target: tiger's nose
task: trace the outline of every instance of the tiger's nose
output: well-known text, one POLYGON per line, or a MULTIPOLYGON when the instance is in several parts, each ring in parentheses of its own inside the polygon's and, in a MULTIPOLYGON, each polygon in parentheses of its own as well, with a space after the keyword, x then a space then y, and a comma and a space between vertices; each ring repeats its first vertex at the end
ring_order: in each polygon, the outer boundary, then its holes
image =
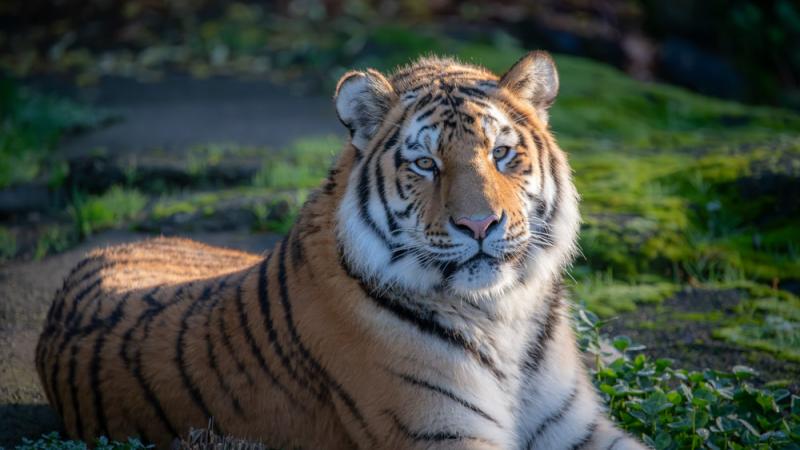
POLYGON ((471 233, 475 239, 481 239, 485 238, 490 227, 499 222, 498 215, 492 214, 481 219, 474 219, 470 217, 463 217, 459 218, 454 221, 456 227, 468 234, 471 233))

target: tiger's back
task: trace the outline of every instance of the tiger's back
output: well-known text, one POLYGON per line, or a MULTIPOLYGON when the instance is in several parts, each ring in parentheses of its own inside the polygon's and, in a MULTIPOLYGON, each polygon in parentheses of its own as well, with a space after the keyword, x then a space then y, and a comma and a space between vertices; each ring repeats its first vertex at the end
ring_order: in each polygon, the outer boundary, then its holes
MULTIPOLYGON (((37 368, 50 403, 58 412, 70 437, 89 440, 102 435, 123 439, 133 435, 164 448, 192 427, 202 427, 210 417, 229 426, 223 431, 260 440, 266 437, 253 422, 265 414, 274 417, 271 424, 286 431, 287 438, 273 432, 270 437, 272 442, 297 442, 290 438, 305 421, 325 421, 319 417, 306 417, 288 402, 273 400, 267 404, 262 401, 279 395, 257 367, 260 360, 244 350, 262 337, 255 329, 243 340, 237 330, 258 325, 251 321, 253 303, 242 300, 257 289, 256 271, 265 257, 242 252, 209 246, 185 239, 157 238, 148 241, 93 251, 70 272, 51 307, 36 352, 37 368)), ((321 432, 327 443, 342 439, 336 432, 321 432)))

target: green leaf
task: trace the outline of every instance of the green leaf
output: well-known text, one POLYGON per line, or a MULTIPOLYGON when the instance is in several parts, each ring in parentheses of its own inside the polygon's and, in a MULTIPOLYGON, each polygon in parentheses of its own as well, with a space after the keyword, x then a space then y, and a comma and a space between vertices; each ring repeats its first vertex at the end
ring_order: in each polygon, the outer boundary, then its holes
POLYGON ((627 336, 617 336, 613 341, 613 345, 618 351, 623 352, 631 345, 631 339, 627 336))
POLYGON ((756 370, 747 366, 742 365, 738 365, 733 367, 732 371, 737 378, 743 380, 752 378, 758 374, 756 370))

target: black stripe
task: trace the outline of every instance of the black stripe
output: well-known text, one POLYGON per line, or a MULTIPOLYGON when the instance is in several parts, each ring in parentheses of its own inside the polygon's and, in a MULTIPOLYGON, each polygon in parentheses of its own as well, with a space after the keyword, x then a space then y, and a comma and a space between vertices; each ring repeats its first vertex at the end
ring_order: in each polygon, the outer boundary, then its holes
POLYGON ((472 436, 466 435, 462 435, 452 431, 436 431, 432 432, 424 431, 425 432, 411 430, 410 427, 403 423, 393 411, 388 410, 384 410, 383 413, 391 418, 394 424, 403 434, 408 439, 417 442, 432 442, 453 441, 470 440, 488 443, 486 440, 472 436))
POLYGON ((102 391, 100 387, 101 359, 102 349, 105 343, 106 335, 114 329, 119 323, 123 317, 123 310, 125 303, 130 295, 130 291, 121 298, 109 317, 104 320, 105 325, 96 338, 89 367, 89 371, 90 385, 92 389, 93 401, 96 420, 99 425, 99 434, 108 436, 109 434, 107 419, 105 412, 102 391))
POLYGON ((377 158, 375 166, 375 182, 376 182, 379 199, 384 210, 389 231, 389 236, 394 237, 398 227, 397 223, 392 213, 387 200, 386 195, 385 177, 384 177, 380 158, 377 158))
MULTIPOLYGON (((228 303, 224 302, 220 308, 220 312, 218 318, 218 326, 220 335, 227 354, 231 357, 239 372, 244 375, 247 380, 249 386, 253 386, 255 381, 247 370, 242 360, 238 356, 238 348, 235 348, 231 341, 231 337, 227 330, 225 316, 226 318, 226 307, 228 303)), ((245 278, 243 275, 237 283, 237 284, 241 284, 245 278)))
POLYGON ((141 351, 137 351, 137 364, 134 365, 132 372, 143 391, 148 402, 155 410, 158 418, 167 429, 171 436, 174 438, 179 436, 174 426, 168 418, 159 400, 142 373, 141 366, 141 351))
POLYGON ((430 103, 433 97, 431 92, 428 92, 421 98, 416 102, 415 107, 415 111, 418 111, 430 103))
POLYGON ((79 440, 83 441, 85 438, 83 427, 82 417, 79 404, 78 395, 78 390, 75 378, 76 376, 78 344, 74 343, 71 348, 68 375, 68 384, 71 395, 74 418, 75 428, 77 432, 79 440))
POLYGON ((402 200, 407 200, 408 198, 406 193, 401 184, 399 173, 401 167, 403 163, 402 153, 400 146, 395 150, 394 154, 395 178, 395 187, 396 191, 402 200))
POLYGON ((554 337, 555 331, 560 322, 562 317, 560 313, 562 302, 562 293, 560 287, 553 287, 547 298, 547 310, 544 319, 544 323, 540 324, 536 337, 528 343, 527 355, 523 363, 529 377, 537 372, 544 358, 547 347, 554 337))
POLYGON ((278 265, 278 278, 281 301, 284 311, 284 317, 292 339, 292 342, 296 345, 305 361, 311 364, 312 369, 322 378, 326 386, 336 393, 351 413, 359 423, 360 427, 373 444, 377 442, 375 437, 369 430, 365 419, 351 395, 345 391, 341 384, 328 373, 311 353, 302 341, 293 319, 291 305, 289 298, 285 260, 285 250, 287 245, 286 240, 281 244, 278 265))
MULTIPOLYGON (((243 410, 240 404, 238 397, 234 395, 230 386, 222 372, 217 361, 216 355, 214 351, 214 346, 211 337, 211 320, 214 311, 221 313, 219 309, 215 310, 214 307, 217 303, 216 301, 211 301, 208 310, 206 313, 206 330, 205 339, 207 356, 209 364, 217 379, 217 381, 223 392, 231 399, 231 403, 234 410, 240 417, 243 416, 243 410)), ((226 287, 228 279, 233 275, 229 274, 221 280, 215 290, 216 298, 218 300, 226 287)))
POLYGON ((613 449, 616 445, 618 443, 623 440, 626 436, 625 435, 621 435, 614 439, 609 445, 606 450, 613 450, 613 449))
POLYGON ((388 298, 372 288, 357 275, 350 267, 341 251, 339 259, 341 266, 347 275, 359 284, 365 296, 371 300, 377 306, 392 313, 398 318, 414 326, 423 333, 435 336, 444 341, 463 350, 477 359, 480 364, 489 370, 499 379, 505 379, 506 375, 497 368, 492 358, 480 351, 476 344, 467 339, 464 335, 457 330, 444 326, 436 320, 436 313, 428 310, 414 310, 401 303, 388 298))
POLYGON ((596 422, 592 422, 588 427, 586 433, 583 438, 574 444, 571 448, 571 450, 579 450, 584 449, 588 445, 592 438, 598 426, 596 422))
MULTIPOLYGON (((307 390, 322 403, 326 400, 324 389, 321 387, 315 388, 310 381, 307 373, 300 373, 293 365, 289 357, 288 352, 284 352, 283 346, 279 342, 272 316, 271 303, 269 296, 268 269, 272 256, 272 252, 267 258, 265 258, 259 268, 258 289, 258 295, 260 311, 263 317, 265 329, 272 348, 280 360, 282 365, 289 375, 291 379, 303 389, 307 390)), ((288 244, 285 239, 281 245, 280 252, 281 262, 285 256, 285 251, 288 244)))
MULTIPOLYGON (((76 327, 75 325, 63 324, 64 330, 62 338, 55 353, 55 359, 52 370, 50 382, 51 388, 59 416, 64 417, 63 403, 59 389, 58 382, 58 377, 60 373, 61 360, 60 358, 64 353, 67 346, 76 336, 85 335, 94 330, 97 324, 91 324, 87 327, 76 327)), ((73 354, 69 361, 69 367, 73 367, 76 362, 73 354)), ((49 349, 53 350, 56 344, 55 335, 49 349)), ((48 351, 47 358, 50 358, 54 355, 48 351)), ((95 301, 100 294, 99 293, 93 297, 95 301)), ((74 382, 74 374, 73 376, 73 384, 74 382)))
MULTIPOLYGON (((179 374, 183 385, 188 391, 192 400, 207 420, 213 417, 199 389, 191 379, 185 359, 185 335, 188 330, 188 319, 193 315, 196 308, 209 299, 212 290, 212 286, 206 286, 203 290, 200 297, 192 300, 182 316, 179 330, 175 345, 176 356, 174 360, 178 368, 179 374)), ((221 434, 225 434, 218 427, 215 422, 213 428, 221 434)))
POLYGON ((388 238, 375 222, 369 212, 369 205, 371 190, 369 172, 369 164, 376 152, 372 151, 364 163, 359 178, 358 186, 359 208, 359 217, 379 239, 383 242, 386 247, 391 248, 391 244, 388 238))
MULTIPOLYGON (((157 417, 162 423, 172 437, 178 437, 178 433, 175 427, 167 416, 164 409, 154 391, 145 378, 142 372, 141 355, 141 350, 140 348, 132 358, 130 357, 127 350, 132 338, 133 334, 139 327, 159 314, 167 307, 165 306, 160 306, 157 308, 148 308, 139 316, 133 326, 129 328, 123 336, 123 341, 120 347, 120 356, 123 360, 142 390, 147 401, 155 411, 157 417)), ((145 296, 154 295, 162 286, 158 286, 145 296)), ((180 288, 175 297, 175 302, 180 301, 180 293, 183 288, 180 288)))
MULTIPOLYGON (((142 300, 150 306, 137 317, 136 323, 123 334, 122 344, 120 347, 120 356, 123 360, 127 368, 131 370, 132 362, 127 350, 133 337, 133 333, 142 325, 147 323, 152 318, 163 312, 168 305, 162 304, 155 299, 155 294, 163 287, 159 285, 149 292, 142 296, 142 300)), ((178 303, 181 299, 182 292, 185 286, 181 286, 175 293, 171 303, 178 303)))
MULTIPOLYGON (((73 283, 68 287, 67 282, 89 263, 102 259, 98 256, 84 258, 76 265, 64 279, 62 286, 58 293, 56 294, 56 298, 61 297, 57 307, 51 309, 52 315, 48 313, 48 319, 53 317, 57 320, 61 319, 67 291, 73 289, 81 281, 89 278, 83 276, 78 283, 73 283)), ((55 306, 57 302, 53 302, 53 306, 55 306)))
POLYGON ((252 354, 261 369, 269 378, 273 385, 289 398, 292 403, 300 408, 304 411, 307 411, 307 408, 297 400, 295 396, 282 384, 266 363, 264 355, 261 352, 254 338, 248 323, 244 308, 243 294, 242 289, 243 282, 237 286, 236 295, 236 303, 239 317, 240 327, 244 332, 244 335, 252 354))
POLYGON ((547 428, 562 420, 564 417, 571 409, 577 396, 577 386, 573 386, 568 396, 562 403, 558 410, 543 420, 528 439, 524 447, 529 450, 533 449, 535 441, 545 432, 547 428))
POLYGON ((75 324, 75 318, 77 314, 77 310, 78 306, 87 295, 96 288, 100 288, 99 287, 103 279, 98 278, 78 293, 70 303, 70 309, 68 313, 64 322, 65 324, 70 325, 75 324))
POLYGON ((292 230, 293 235, 291 241, 291 260, 293 268, 297 269, 306 261, 305 256, 305 251, 301 238, 300 240, 299 231, 292 230))
MULTIPOLYGON (((134 258, 130 259, 116 260, 104 263, 88 272, 79 279, 67 285, 68 278, 64 281, 65 285, 61 291, 64 301, 70 292, 78 286, 97 275, 104 270, 113 268, 119 265, 131 264, 154 263, 152 264, 163 263, 174 263, 174 259, 156 258, 134 258)), ((57 321, 61 319, 65 303, 62 301, 56 309, 54 316, 57 321)), ((196 267, 219 268, 219 264, 199 264, 195 262, 192 265, 196 267)), ((91 258, 89 261, 94 261, 101 258, 91 258)), ((78 306, 73 299, 72 306, 78 306)), ((74 315, 74 311, 70 314, 74 315)))
POLYGON ((436 111, 439 106, 440 105, 436 105, 431 107, 427 110, 418 116, 417 117, 415 121, 420 122, 424 120, 430 116, 436 111))
POLYGON ((454 401, 464 407, 474 412, 485 419, 494 423, 499 427, 502 428, 499 422, 474 404, 458 396, 454 393, 442 387, 434 385, 426 381, 406 374, 402 374, 391 371, 391 373, 408 383, 416 386, 424 388, 442 395, 454 401))
POLYGON ((487 93, 477 88, 466 86, 461 85, 457 87, 459 91, 466 95, 483 99, 483 98, 487 98, 487 93))

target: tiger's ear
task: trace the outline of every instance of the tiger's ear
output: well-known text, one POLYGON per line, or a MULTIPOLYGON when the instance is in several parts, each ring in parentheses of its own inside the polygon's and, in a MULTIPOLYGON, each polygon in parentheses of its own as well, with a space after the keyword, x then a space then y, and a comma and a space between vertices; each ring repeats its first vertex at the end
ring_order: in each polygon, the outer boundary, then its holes
POLYGON ((388 80, 380 72, 370 69, 365 72, 353 71, 346 73, 338 82, 335 95, 336 110, 340 121, 349 129, 353 145, 360 150, 364 151, 366 146, 377 131, 397 96, 388 80))
POLYGON ((516 96, 529 102, 534 106, 540 118, 546 123, 548 122, 548 109, 554 101, 557 95, 559 87, 559 78, 555 64, 549 53, 542 51, 533 51, 517 61, 511 69, 502 76, 499 86, 506 89, 516 96))

